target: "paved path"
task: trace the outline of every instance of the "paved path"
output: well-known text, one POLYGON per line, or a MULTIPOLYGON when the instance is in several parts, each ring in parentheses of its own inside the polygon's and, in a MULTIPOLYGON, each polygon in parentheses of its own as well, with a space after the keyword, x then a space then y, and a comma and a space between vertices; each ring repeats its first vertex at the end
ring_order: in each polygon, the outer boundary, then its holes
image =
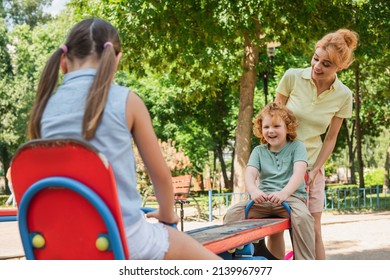
MULTIPOLYGON (((326 251, 327 259, 332 260, 390 260, 390 211, 379 212, 360 214, 335 214, 324 212, 322 220, 322 232, 326 251)), ((194 222, 188 222, 184 224, 184 230, 188 230, 200 227, 200 223, 194 222)), ((291 241, 287 230, 285 233, 286 247, 287 251, 291 250, 291 241)), ((210 223, 201 223, 201 226, 206 226, 211 224, 210 223)), ((221 224, 220 220, 212 223, 215 224, 221 224)))
POLYGON ((324 215, 323 222, 323 237, 328 259, 337 260, 390 260, 390 211, 385 212, 349 215, 324 215))
POLYGON ((19 235, 17 222, 0 222, 0 259, 19 258, 25 255, 22 246, 21 240, 19 235))
MULTIPOLYGON (((390 260, 390 210, 384 212, 380 212, 361 214, 341 214, 323 213, 323 236, 325 243, 327 259, 334 260, 390 260)), ((0 225, 0 259, 14 258, 18 258, 24 254, 20 239, 16 222, 2 222, 0 225)), ((189 221, 184 223, 184 230, 189 230, 210 225, 210 222, 193 222, 189 221)), ((285 233, 287 249, 290 250, 291 246, 290 239, 287 232, 285 233)), ((222 224, 217 219, 211 224, 222 224)))

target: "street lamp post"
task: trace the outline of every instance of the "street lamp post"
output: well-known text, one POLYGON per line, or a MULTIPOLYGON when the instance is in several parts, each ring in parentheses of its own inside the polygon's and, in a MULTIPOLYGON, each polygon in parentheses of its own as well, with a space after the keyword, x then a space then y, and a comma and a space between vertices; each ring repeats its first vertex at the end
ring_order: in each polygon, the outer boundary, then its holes
POLYGON ((267 95, 268 97, 268 72, 267 70, 263 72, 263 88, 265 99, 265 104, 268 104, 267 95))
POLYGON ((267 45, 267 54, 268 58, 266 70, 262 73, 263 75, 263 87, 265 99, 265 104, 268 104, 268 84, 270 75, 272 75, 273 71, 273 66, 275 54, 276 47, 280 46, 280 43, 278 42, 269 42, 265 45, 267 45))
POLYGON ((263 88, 265 99, 265 104, 268 104, 268 86, 269 76, 272 72, 274 55, 275 55, 275 44, 269 43, 271 44, 267 44, 267 52, 268 58, 266 70, 262 73, 263 75, 263 88), (271 72, 270 70, 271 67, 271 72))

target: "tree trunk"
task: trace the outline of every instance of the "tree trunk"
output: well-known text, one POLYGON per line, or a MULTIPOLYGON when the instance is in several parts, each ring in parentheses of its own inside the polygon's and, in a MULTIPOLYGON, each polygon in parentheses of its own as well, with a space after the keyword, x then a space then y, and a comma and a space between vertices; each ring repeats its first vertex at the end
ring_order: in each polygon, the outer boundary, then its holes
POLYGON ((362 151, 362 132, 360 116, 361 100, 359 79, 360 75, 359 65, 360 64, 356 63, 355 70, 355 98, 356 130, 356 146, 357 156, 358 166, 359 182, 359 186, 360 188, 364 188, 365 184, 364 183, 364 169, 362 151))
POLYGON ((217 154, 221 165, 221 169, 225 186, 225 187, 229 193, 230 192, 233 190, 232 180, 228 178, 226 164, 223 157, 223 150, 221 145, 218 145, 217 148, 217 154))
POLYGON ((9 195, 11 192, 9 187, 9 183, 6 177, 6 174, 8 169, 10 165, 11 157, 9 153, 6 145, 1 145, 0 143, 0 159, 3 165, 3 169, 5 181, 5 194, 9 195))
MULTIPOLYGON (((347 123, 349 121, 345 120, 342 124, 346 131, 347 138, 348 152, 349 155, 348 160, 348 166, 350 173, 350 178, 348 179, 348 183, 355 184, 356 184, 355 167, 354 163, 355 157, 355 152, 353 147, 354 143, 353 141, 354 139, 354 125, 353 123, 352 132, 349 132, 348 126, 347 123)), ((348 175, 347 173, 346 176, 348 175)))
POLYGON ((386 155, 385 168, 384 189, 383 187, 384 192, 385 191, 389 190, 390 184, 390 144, 387 149, 386 155))
MULTIPOLYGON (((231 174, 230 179, 232 186, 232 192, 233 190, 233 184, 235 171, 234 168, 234 160, 231 165, 231 174)), ((235 148, 233 147, 232 156, 233 161, 235 157, 235 148)))
POLYGON ((254 93, 256 82, 256 75, 255 66, 258 60, 258 48, 249 39, 245 34, 245 49, 243 73, 240 83, 240 89, 239 112, 236 131, 235 153, 234 162, 234 192, 244 192, 246 191, 244 179, 245 168, 250 155, 251 139, 252 128, 253 108, 254 93))
POLYGON ((204 191, 203 176, 202 174, 198 174, 193 178, 194 190, 195 191, 204 191))
POLYGON ((265 102, 265 104, 268 104, 268 82, 269 76, 267 71, 265 71, 262 76, 263 82, 263 87, 265 102))

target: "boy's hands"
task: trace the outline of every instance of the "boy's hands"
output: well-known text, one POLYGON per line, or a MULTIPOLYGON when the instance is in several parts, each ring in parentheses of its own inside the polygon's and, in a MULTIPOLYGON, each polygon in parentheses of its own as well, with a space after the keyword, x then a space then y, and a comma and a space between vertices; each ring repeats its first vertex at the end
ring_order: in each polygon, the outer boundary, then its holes
POLYGON ((251 192, 250 191, 250 196, 252 200, 256 203, 261 203, 267 201, 268 201, 268 196, 262 191, 258 189, 256 189, 251 192))
POLYGON ((251 192, 250 193, 251 200, 252 200, 256 203, 260 203, 268 201, 279 205, 286 200, 289 196, 289 195, 282 191, 275 192, 271 193, 268 195, 262 191, 258 189, 251 192))
POLYGON ((282 191, 277 191, 279 192, 274 192, 269 194, 267 198, 270 202, 280 205, 283 202, 290 196, 286 194, 286 193, 282 191))

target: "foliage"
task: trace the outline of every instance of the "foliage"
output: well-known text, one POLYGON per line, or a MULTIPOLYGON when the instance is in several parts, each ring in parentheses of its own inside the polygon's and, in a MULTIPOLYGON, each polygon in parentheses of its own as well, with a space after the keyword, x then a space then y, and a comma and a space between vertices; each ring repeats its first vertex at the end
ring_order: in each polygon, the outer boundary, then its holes
POLYGON ((365 182, 366 186, 374 186, 378 185, 381 186, 384 184, 384 180, 385 172, 384 168, 376 168, 374 169, 370 169, 365 172, 364 177, 365 182))
POLYGON ((2 36, 0 36, 0 77, 3 77, 8 74, 12 72, 11 58, 9 53, 7 49, 7 46, 9 42, 7 34, 7 31, 5 22, 2 17, 1 19, 0 17, 0 34, 2 34, 2 36))
POLYGON ((12 57, 12 65, 14 65, 12 72, 7 75, 3 76, 0 82, 0 110, 2 118, 1 123, 0 142, 4 143, 14 149, 26 140, 25 136, 26 126, 28 118, 28 111, 31 106, 34 94, 36 83, 40 70, 43 66, 44 55, 48 53, 54 41, 52 30, 37 28, 33 31, 27 25, 15 26, 10 36, 10 45, 13 52, 12 57), (46 32, 46 41, 42 36, 42 31, 46 32))
POLYGON ((337 166, 335 166, 334 162, 330 161, 327 161, 325 164, 324 168, 325 170, 325 176, 328 177, 332 175, 337 173, 337 166))
POLYGON ((13 26, 18 25, 26 24, 32 28, 36 26, 41 23, 47 22, 52 19, 51 15, 44 12, 44 8, 49 6, 53 0, 30 0, 26 1, 14 0, 3 0, 4 8, 4 13, 6 14, 6 18, 9 24, 13 26))
POLYGON ((377 137, 373 137, 368 134, 364 135, 363 154, 364 164, 366 168, 376 168, 385 166, 385 162, 387 155, 387 149, 389 145, 390 133, 390 128, 386 128, 380 127, 378 130, 382 133, 377 137))
POLYGON ((192 165, 188 158, 181 149, 177 150, 175 147, 175 142, 170 139, 166 142, 159 142, 164 158, 167 163, 168 167, 171 171, 173 176, 183 175, 188 172, 188 168, 192 165))
MULTIPOLYGON (((344 27, 354 30, 359 34, 360 44, 356 52, 356 63, 360 72, 357 78, 353 69, 340 72, 339 79, 361 96, 362 106, 359 115, 346 120, 350 135, 341 130, 332 162, 336 165, 342 160, 348 161, 345 150, 348 139, 353 144, 352 152, 356 154, 355 131, 356 117, 361 121, 364 162, 366 166, 377 167, 382 166, 388 138, 388 124, 390 120, 390 80, 389 69, 390 7, 385 0, 333 0, 325 5, 319 0, 303 1, 261 0, 217 1, 197 0, 145 1, 109 0, 71 1, 70 9, 55 19, 41 17, 40 10, 49 0, 33 1, 2 0, 8 4, 13 3, 13 8, 2 11, 1 15, 13 20, 13 32, 7 30, 4 21, 0 22, 0 161, 5 162, 4 150, 9 158, 15 149, 25 138, 25 128, 38 76, 49 54, 62 43, 66 33, 76 20, 91 16, 100 16, 112 22, 118 29, 122 38, 124 55, 120 67, 122 71, 117 76, 117 81, 132 88, 142 97, 150 112, 157 135, 163 142, 173 138, 177 149, 181 149, 191 159, 191 173, 201 173, 210 158, 209 151, 226 150, 233 152, 236 141, 236 129, 241 126, 250 127, 252 115, 242 123, 237 122, 240 111, 240 88, 254 85, 254 104, 247 104, 246 108, 252 107, 255 115, 264 104, 264 81, 260 78, 264 71, 270 71, 268 102, 274 98, 277 83, 287 68, 308 66, 315 41, 326 33, 344 27), (245 35, 255 46, 259 56, 255 66, 257 81, 242 82, 243 73, 247 70, 243 64, 245 35), (270 69, 265 46, 268 41, 277 41, 282 44, 277 50, 270 69), (29 12, 28 3, 34 4, 37 10, 29 12), (20 3, 28 6, 16 6, 20 3), (31 15, 32 21, 26 16, 31 15)), ((247 137, 244 144, 249 146, 252 140, 247 137)))
MULTIPOLYGON (((164 158, 173 176, 183 175, 187 174, 190 167, 191 167, 191 163, 188 157, 184 153, 181 149, 176 149, 174 140, 169 140, 166 142, 159 140, 159 144, 164 158)), ((135 145, 134 146, 134 153, 137 165, 137 183, 141 194, 150 191, 151 184, 146 167, 143 162, 141 157, 135 145)))
MULTIPOLYGON (((3 166, 4 170, 8 169, 11 158, 16 149, 21 143, 25 141, 25 125, 27 122, 27 111, 26 109, 31 99, 27 96, 31 88, 31 82, 27 77, 17 75, 14 71, 16 67, 13 68, 15 55, 11 55, 11 50, 16 50, 12 46, 12 37, 5 28, 0 28, 3 36, 1 41, 5 44, 1 49, 0 67, 2 74, 0 77, 0 139, 0 160, 3 166)), ((4 20, 0 19, 0 27, 4 20)), ((8 187, 5 192, 9 193, 8 187)), ((5 186, 8 186, 8 181, 5 186)))
MULTIPOLYGON (((15 26, 10 30, 3 27, 3 19, 0 19, 1 44, 0 59, 0 99, 0 160, 6 170, 14 153, 21 144, 26 141, 26 127, 28 122, 29 112, 34 98, 37 80, 49 54, 59 46, 67 29, 65 27, 72 18, 71 16, 59 18, 54 21, 47 22, 40 17, 40 12, 35 13, 29 10, 31 22, 26 19, 21 23, 22 15, 27 13, 22 6, 20 12, 21 17, 14 19, 15 26)), ((36 9, 41 9, 46 2, 44 1, 30 1, 38 5, 36 9)), ((12 1, 16 4, 27 5, 29 1, 12 1)), ((14 14, 7 13, 6 16, 14 18, 14 14)))
MULTIPOLYGON (((184 113, 188 107, 197 108, 197 103, 208 110, 207 114, 200 114, 195 110, 191 110, 192 116, 185 119, 179 135, 175 135, 178 142, 191 142, 191 146, 186 145, 187 149, 199 141, 199 136, 212 136, 201 141, 206 150, 224 149, 232 143, 241 149, 236 152, 242 159, 241 150, 248 150, 251 142, 246 138, 250 138, 253 101, 252 97, 255 80, 246 81, 243 77, 249 69, 242 59, 254 53, 254 67, 257 68, 257 52, 264 53, 266 42, 277 40, 288 43, 291 33, 286 29, 293 30, 306 38, 304 30, 307 25, 295 24, 304 19, 315 9, 313 3, 293 3, 282 1, 237 1, 233 4, 229 1, 195 1, 191 0, 159 1, 116 1, 93 1, 93 5, 86 1, 72 1, 71 6, 75 7, 76 13, 95 15, 108 19, 116 25, 121 33, 124 48, 127 52, 123 57, 126 69, 141 76, 148 75, 148 70, 168 74, 171 81, 181 89, 178 93, 184 113), (221 108, 213 101, 217 98, 228 109, 239 101, 238 118, 229 119, 226 123, 213 120, 207 116, 219 116, 213 114, 212 108, 221 108), (186 132, 200 124, 203 125, 205 133, 191 135, 186 132), (214 124, 223 124, 219 128, 218 133, 214 133, 214 124), (246 45, 247 40, 253 45, 253 50, 248 49, 246 45), (248 104, 242 104, 241 97, 249 100, 248 104), (228 104, 228 100, 237 102, 228 104), (237 135, 242 136, 237 140, 237 135)), ((230 115, 222 115, 223 120, 230 115)))
MULTIPOLYGON (((146 76, 151 68, 158 73, 167 73, 177 88, 181 89, 178 94, 183 105, 197 102, 209 96, 216 96, 215 88, 220 88, 228 76, 232 82, 230 88, 237 100, 238 85, 246 70, 242 58, 244 54, 243 44, 245 36, 255 46, 254 51, 259 51, 259 59, 255 66, 258 73, 262 73, 267 66, 264 62, 265 42, 276 41, 281 43, 280 51, 274 60, 276 81, 287 68, 307 66, 312 54, 315 41, 328 32, 341 28, 349 28, 358 32, 361 44, 356 52, 356 60, 361 70, 361 77, 356 77, 353 69, 341 72, 340 77, 351 89, 355 89, 355 81, 363 81, 359 86, 364 98, 360 115, 346 121, 350 126, 354 126, 356 117, 362 120, 363 134, 371 134, 377 136, 378 131, 371 126, 381 122, 386 123, 389 111, 388 84, 388 55, 388 40, 382 40, 389 37, 389 8, 383 0, 361 1, 333 0, 326 6, 320 1, 256 1, 237 1, 233 4, 228 1, 110 1, 93 1, 94 5, 88 5, 86 1, 74 1, 74 5, 82 15, 87 13, 105 17, 117 25, 124 38, 124 46, 129 52, 123 57, 128 70, 146 76), (298 58, 294 61, 291 56, 298 58)), ((191 143, 197 142, 198 136, 203 136, 203 145, 218 143, 211 133, 211 141, 203 133, 182 137, 185 130, 180 119, 180 131, 175 135, 175 139, 191 139, 191 143)), ((237 129, 250 126, 251 117, 240 118, 240 114, 251 106, 250 102, 240 108, 237 129)), ((342 130, 337 147, 345 147, 347 137, 354 138, 354 134, 348 135, 342 130)), ((253 105, 255 114, 262 104, 258 102, 253 105)), ((250 145, 250 141, 244 135, 242 145, 250 145)), ((248 80, 241 88, 249 87, 252 81, 248 80)), ((192 119, 188 121, 192 128, 194 123, 192 119)), ((237 144, 241 137, 232 140, 237 144)), ((198 122, 207 127, 208 122, 198 122)), ((167 125, 168 129, 177 126, 167 125)), ((275 84, 270 87, 275 89, 275 84)), ((261 86, 261 82, 256 83, 261 86)))
POLYGON ((116 81, 121 84, 129 87, 141 96, 150 112, 153 122, 154 128, 159 139, 166 141, 169 139, 175 139, 176 146, 180 146, 183 150, 190 158, 193 164, 192 173, 201 173, 208 158, 208 151, 214 151, 218 145, 225 147, 234 139, 233 133, 235 125, 234 118, 237 112, 234 100, 235 97, 228 86, 223 86, 212 96, 200 95, 198 99, 188 102, 182 98, 181 92, 183 91, 171 77, 169 74, 155 74, 147 71, 148 75, 143 77, 138 78, 121 70, 116 76, 116 81))
POLYGON ((9 197, 9 195, 0 195, 0 206, 1 208, 6 207, 7 207, 6 204, 6 202, 9 197))

